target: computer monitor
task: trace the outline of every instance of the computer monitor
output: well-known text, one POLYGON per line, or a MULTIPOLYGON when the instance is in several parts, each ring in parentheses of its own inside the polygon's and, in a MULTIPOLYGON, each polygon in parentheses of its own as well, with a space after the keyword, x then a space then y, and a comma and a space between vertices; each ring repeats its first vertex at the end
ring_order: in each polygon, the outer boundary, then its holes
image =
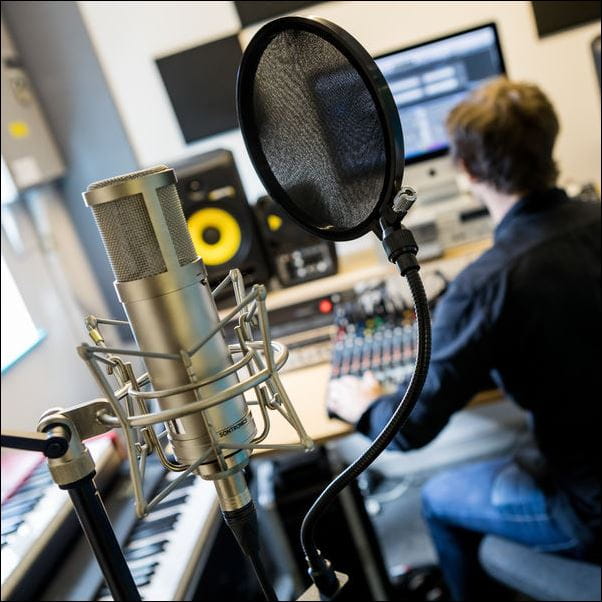
POLYGON ((399 112, 404 134, 406 165, 445 155, 450 149, 445 127, 445 121, 449 111, 473 90, 488 80, 505 73, 505 69, 495 23, 484 25, 409 47, 404 48, 376 57, 376 61, 391 89, 399 112))

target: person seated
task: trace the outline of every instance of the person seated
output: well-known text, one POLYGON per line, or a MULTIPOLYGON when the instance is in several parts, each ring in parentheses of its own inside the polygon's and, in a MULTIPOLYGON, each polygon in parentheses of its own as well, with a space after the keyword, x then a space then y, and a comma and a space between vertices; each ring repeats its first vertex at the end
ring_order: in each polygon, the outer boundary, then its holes
MULTIPOLYGON (((536 449, 515 456, 481 461, 443 471, 432 478, 423 488, 423 512, 438 554, 440 566, 454 600, 482 599, 495 588, 478 565, 478 545, 484 534, 494 534, 545 551, 599 562, 600 522, 600 493, 599 414, 601 386, 601 224, 599 203, 572 200, 556 184, 558 172, 552 153, 560 125, 551 103, 537 86, 500 78, 482 86, 452 110, 447 119, 453 162, 468 178, 473 192, 487 207, 495 225, 493 246, 455 278, 436 308, 433 321, 432 356, 426 383, 414 410, 395 438, 390 449, 407 450, 419 448, 433 440, 453 415, 492 380, 511 399, 530 413, 536 449)), ((369 375, 362 380, 350 376, 331 382, 328 409, 373 439, 389 420, 403 393, 403 385, 395 395, 382 396, 377 382, 369 375)))

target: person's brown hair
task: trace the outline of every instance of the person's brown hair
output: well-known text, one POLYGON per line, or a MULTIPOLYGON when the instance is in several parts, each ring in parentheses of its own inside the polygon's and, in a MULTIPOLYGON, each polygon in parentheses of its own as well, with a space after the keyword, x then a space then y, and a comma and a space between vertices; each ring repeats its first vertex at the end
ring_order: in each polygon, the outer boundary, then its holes
POLYGON ((451 111, 447 119, 447 127, 450 137, 452 158, 457 162, 462 162, 469 174, 477 180, 488 183, 504 194, 525 193, 546 189, 555 185, 558 173, 552 154, 559 127, 559 123, 553 107, 542 91, 533 84, 512 82, 504 78, 498 78, 475 91, 451 111))

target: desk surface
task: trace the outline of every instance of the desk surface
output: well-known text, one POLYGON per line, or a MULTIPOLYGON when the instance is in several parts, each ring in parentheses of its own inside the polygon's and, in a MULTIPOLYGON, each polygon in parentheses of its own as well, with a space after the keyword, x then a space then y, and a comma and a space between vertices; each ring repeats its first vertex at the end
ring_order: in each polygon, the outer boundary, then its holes
MULTIPOLYGON (((329 418, 326 411, 326 396, 330 373, 330 363, 325 363, 283 373, 280 378, 301 421, 310 437, 318 444, 348 434, 353 430, 351 426, 339 420, 329 418)), ((269 310, 281 307, 347 288, 358 282, 397 274, 393 265, 378 260, 375 253, 364 252, 355 256, 343 256, 340 261, 341 269, 337 275, 294 287, 273 292, 268 295, 267 303, 269 310)), ((449 249, 443 257, 429 261, 421 262, 423 278, 433 271, 442 269, 453 277, 466 265, 475 259, 492 244, 488 239, 449 249)), ((270 411, 271 428, 265 444, 294 443, 298 441, 296 434, 292 428, 278 412, 270 411)), ((500 398, 500 392, 488 392, 479 396, 475 401, 480 402, 500 398)), ((262 425, 262 417, 254 406, 253 411, 258 426, 262 425)), ((255 450, 254 455, 268 453, 272 450, 255 450)))

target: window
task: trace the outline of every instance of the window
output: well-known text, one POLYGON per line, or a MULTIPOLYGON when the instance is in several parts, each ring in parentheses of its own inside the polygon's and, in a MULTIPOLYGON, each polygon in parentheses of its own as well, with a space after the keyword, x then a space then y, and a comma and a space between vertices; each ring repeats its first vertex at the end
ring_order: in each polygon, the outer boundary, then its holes
POLYGON ((1 368, 2 374, 44 339, 46 333, 37 329, 4 259, 2 255, 1 260, 1 357, 1 368))

